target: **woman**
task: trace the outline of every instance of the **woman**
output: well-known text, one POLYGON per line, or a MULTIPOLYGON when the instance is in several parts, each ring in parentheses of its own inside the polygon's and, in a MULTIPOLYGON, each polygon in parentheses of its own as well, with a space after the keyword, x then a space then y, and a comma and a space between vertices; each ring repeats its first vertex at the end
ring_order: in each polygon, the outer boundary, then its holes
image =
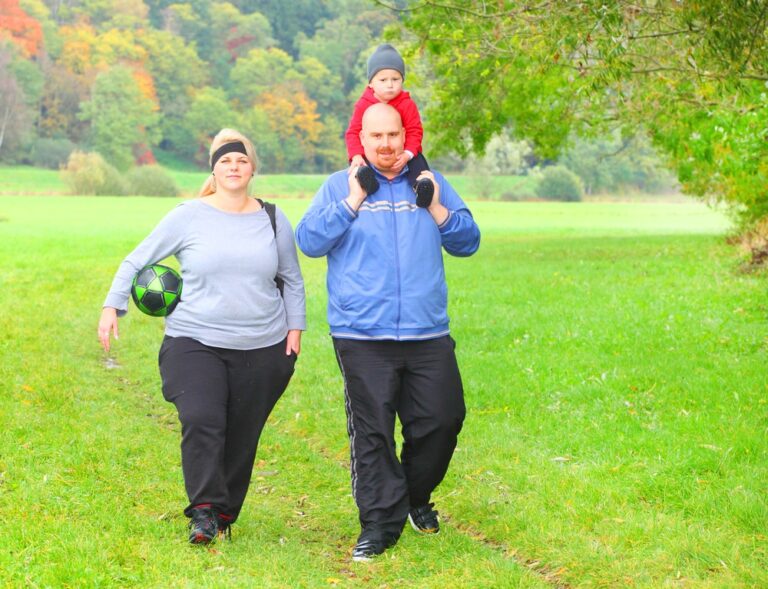
POLYGON ((175 207, 120 265, 107 297, 97 329, 101 345, 109 352, 111 334, 118 338, 118 317, 126 314, 132 279, 142 267, 173 255, 178 259, 184 284, 182 299, 165 323, 165 336, 158 355, 164 398, 176 406, 182 427, 182 467, 189 503, 184 512, 190 519, 190 543, 207 544, 221 534, 229 535, 230 525, 236 521, 247 493, 260 434, 270 412, 290 381, 300 349, 301 331, 306 329, 304 288, 290 222, 278 208, 275 229, 259 200, 248 195, 248 186, 258 165, 251 141, 238 132, 226 128, 216 135, 210 149, 211 176, 206 180, 198 197, 175 207), (275 283, 276 276, 284 280, 282 296, 275 283))

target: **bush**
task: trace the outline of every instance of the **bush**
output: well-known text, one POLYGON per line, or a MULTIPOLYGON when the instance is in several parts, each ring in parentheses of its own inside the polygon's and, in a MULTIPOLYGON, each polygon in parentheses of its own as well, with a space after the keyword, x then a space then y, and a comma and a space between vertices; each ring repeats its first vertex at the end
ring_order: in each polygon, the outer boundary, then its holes
POLYGON ((51 169, 58 169, 67 162, 69 157, 76 148, 76 144, 65 138, 60 139, 44 138, 37 138, 32 145, 30 156, 30 163, 35 166, 51 169))
POLYGON ((545 169, 539 184, 536 189, 536 194, 541 198, 546 200, 567 201, 573 202, 581 200, 583 195, 583 186, 580 178, 568 169, 562 166, 552 166, 545 169))
POLYGON ((147 165, 133 168, 126 173, 125 177, 127 188, 127 193, 132 195, 149 196, 167 196, 172 197, 178 195, 180 191, 173 179, 164 169, 159 166, 153 165, 147 165))
POLYGON ((124 180, 118 171, 104 160, 102 156, 97 153, 86 153, 75 151, 70 156, 66 166, 62 171, 62 175, 65 182, 69 187, 72 194, 79 195, 126 195, 126 189, 124 180))

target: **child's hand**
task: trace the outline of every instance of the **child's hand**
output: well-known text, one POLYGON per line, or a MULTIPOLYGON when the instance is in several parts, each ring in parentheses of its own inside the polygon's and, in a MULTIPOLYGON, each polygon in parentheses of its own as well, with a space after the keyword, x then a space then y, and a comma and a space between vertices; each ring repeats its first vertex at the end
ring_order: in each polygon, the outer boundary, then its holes
POLYGON ((354 155, 351 161, 350 168, 363 166, 366 165, 365 159, 360 155, 354 155))
POLYGON ((395 163, 392 167, 392 172, 399 173, 404 167, 410 159, 409 155, 403 151, 398 157, 395 163))

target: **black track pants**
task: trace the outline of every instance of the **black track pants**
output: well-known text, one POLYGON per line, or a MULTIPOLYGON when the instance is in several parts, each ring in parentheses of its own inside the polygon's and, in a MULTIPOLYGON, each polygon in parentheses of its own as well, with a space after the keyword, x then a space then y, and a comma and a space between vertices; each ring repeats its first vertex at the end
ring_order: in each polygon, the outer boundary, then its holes
POLYGON ((361 526, 375 524, 399 534, 411 508, 425 505, 447 471, 465 415, 462 383, 454 351, 454 342, 448 335, 437 339, 415 342, 379 341, 362 341, 334 338, 334 347, 345 384, 345 396, 351 457, 352 492, 359 510, 361 526), (403 446, 400 462, 396 454, 394 431, 396 414, 402 423, 403 446))
POLYGON ((408 169, 407 178, 410 186, 415 185, 419 175, 424 171, 430 170, 428 163, 422 154, 418 154, 408 162, 408 169))
POLYGON ((285 355, 286 341, 269 347, 251 350, 233 350, 207 346, 191 338, 165 336, 159 354, 159 362, 164 398, 176 406, 182 429, 181 454, 185 485, 189 501, 185 514, 189 515, 191 507, 209 503, 219 512, 236 519, 243 504, 248 489, 260 434, 271 411, 287 386, 293 373, 296 355, 285 355))

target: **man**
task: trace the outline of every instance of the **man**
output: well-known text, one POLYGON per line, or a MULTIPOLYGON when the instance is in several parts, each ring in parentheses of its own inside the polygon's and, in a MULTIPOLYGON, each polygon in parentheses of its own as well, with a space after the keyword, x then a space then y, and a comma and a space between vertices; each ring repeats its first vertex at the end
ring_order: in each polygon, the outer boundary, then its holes
POLYGON ((358 507, 362 531, 353 550, 353 560, 369 560, 397 542, 407 518, 417 531, 426 534, 439 532, 438 515, 429 498, 446 473, 465 414, 462 383, 448 326, 447 293, 441 247, 454 256, 469 256, 479 248, 480 232, 465 204, 441 175, 428 171, 421 174, 436 185, 432 201, 426 209, 416 206, 414 192, 407 181, 407 167, 397 173, 392 170, 403 150, 405 135, 400 116, 394 108, 383 103, 371 106, 365 113, 360 134, 365 156, 378 182, 362 182, 373 192, 368 196, 357 178, 357 167, 331 175, 320 189, 296 229, 297 244, 310 257, 327 256, 328 319, 337 359, 345 384, 345 397, 351 456, 352 491, 358 507), (400 417, 404 442, 400 459, 396 456, 394 434, 395 416, 400 417))

